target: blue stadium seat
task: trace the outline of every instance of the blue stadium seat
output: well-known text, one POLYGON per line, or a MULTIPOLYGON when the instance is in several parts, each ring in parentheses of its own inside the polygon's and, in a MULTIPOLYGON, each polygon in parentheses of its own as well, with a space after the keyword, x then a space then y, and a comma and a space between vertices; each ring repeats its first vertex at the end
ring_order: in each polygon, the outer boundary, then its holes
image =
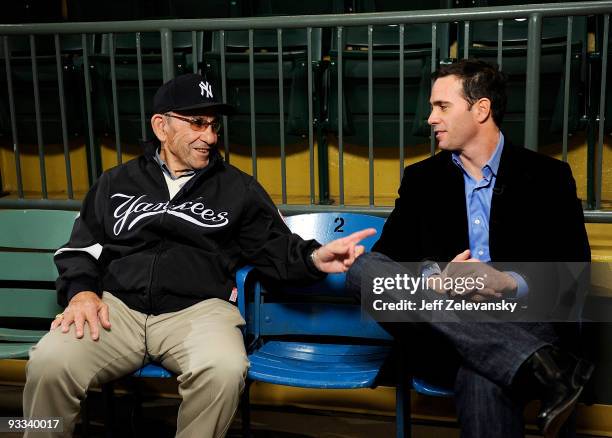
MULTIPOLYGON (((155 362, 151 362, 133 373, 130 377, 141 378, 171 378, 176 375, 155 362)), ((102 386, 102 390, 104 394, 104 403, 105 425, 112 435, 114 409, 113 404, 113 381, 102 386)), ((247 266, 240 269, 236 274, 236 278, 238 290, 238 307, 240 312, 243 317, 245 316, 244 309, 244 288, 248 274, 254 268, 247 266)), ((140 397, 136 397, 136 400, 140 400, 140 397)))
POLYGON ((454 391, 452 389, 432 384, 428 382, 423 379, 417 377, 413 377, 412 381, 412 385, 415 390, 419 393, 424 395, 442 397, 451 397, 454 395, 454 391))
POLYGON ((153 363, 151 363, 146 365, 137 371, 133 373, 133 377, 156 378, 168 378, 173 376, 173 373, 167 370, 160 365, 153 363))
MULTIPOLYGON (((254 381, 309 388, 364 388, 376 386, 378 375, 391 350, 391 338, 377 323, 366 315, 362 315, 360 307, 344 288, 345 274, 332 274, 324 280, 309 286, 254 283, 250 290, 254 298, 247 300, 247 338, 250 342, 248 351, 251 364, 242 404, 243 425, 245 434, 249 434, 249 382, 254 381)), ((317 239, 322 244, 364 228, 373 227, 380 231, 384 222, 383 218, 359 214, 331 213, 318 213, 288 217, 286 221, 291 230, 305 239, 317 239)), ((404 410, 398 410, 398 436, 403 436, 404 410)), ((361 242, 368 250, 378 238, 373 235, 361 242)))

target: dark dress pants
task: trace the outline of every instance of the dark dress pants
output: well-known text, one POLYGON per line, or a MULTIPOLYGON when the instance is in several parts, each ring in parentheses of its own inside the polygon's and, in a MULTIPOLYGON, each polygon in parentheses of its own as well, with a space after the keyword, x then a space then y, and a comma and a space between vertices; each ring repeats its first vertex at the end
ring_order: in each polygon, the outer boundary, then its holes
MULTIPOLYGON (((381 323, 382 327, 392 335, 410 363, 413 372, 423 371, 426 377, 438 382, 453 382, 462 438, 491 437, 511 438, 524 436, 523 425, 523 410, 525 402, 534 396, 522 388, 512 387, 513 380, 524 361, 539 348, 559 342, 554 328, 551 323, 485 322, 464 322, 450 312, 443 312, 444 322, 432 322, 432 312, 411 312, 411 321, 381 323)), ((374 277, 393 277, 399 272, 416 275, 380 253, 368 253, 358 258, 347 275, 347 287, 356 292, 361 290, 362 281, 370 285, 374 277)), ((423 298, 433 299, 435 292, 419 291, 423 298)), ((398 301, 406 296, 397 296, 398 301)))

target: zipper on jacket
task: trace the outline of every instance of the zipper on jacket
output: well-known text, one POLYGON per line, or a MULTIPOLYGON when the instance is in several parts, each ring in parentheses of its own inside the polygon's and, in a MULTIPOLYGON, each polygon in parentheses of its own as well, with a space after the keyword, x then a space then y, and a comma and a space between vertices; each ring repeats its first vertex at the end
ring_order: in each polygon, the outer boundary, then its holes
MULTIPOLYGON (((151 265, 150 273, 150 277, 148 287, 148 299, 149 303, 148 314, 151 314, 153 310, 152 305, 152 284, 155 277, 156 269, 159 258, 166 240, 165 237, 162 237, 155 255, 151 265)), ((162 224, 166 215, 167 211, 161 215, 160 221, 160 225, 162 224)))
MULTIPOLYGON (((186 192, 190 190, 198 181, 211 172, 216 171, 222 162, 218 157, 212 166, 208 166, 196 175, 189 181, 177 192, 173 198, 170 198, 169 190, 162 170, 152 157, 145 155, 147 159, 147 169, 151 170, 150 166, 154 166, 156 172, 149 172, 157 181, 160 186, 165 188, 166 195, 168 199, 168 209, 172 208, 180 198, 184 197, 186 192)), ((147 291, 149 306, 148 312, 149 314, 153 311, 152 292, 152 286, 156 271, 157 264, 166 239, 163 236, 160 241, 158 249, 151 264, 150 275, 147 291)), ((161 216, 160 221, 162 225, 167 213, 167 209, 161 216)))

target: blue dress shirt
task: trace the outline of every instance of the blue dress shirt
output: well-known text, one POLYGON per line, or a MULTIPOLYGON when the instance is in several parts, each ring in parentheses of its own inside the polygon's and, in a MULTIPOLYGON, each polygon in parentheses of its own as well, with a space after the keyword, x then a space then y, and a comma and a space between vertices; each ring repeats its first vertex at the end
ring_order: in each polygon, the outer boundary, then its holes
MULTIPOLYGON (((460 158, 458 153, 453 152, 452 157, 453 162, 462 170, 464 181, 468 228, 471 256, 483 262, 491 262, 489 246, 489 223, 492 197, 504 144, 504 136, 500 131, 499 138, 495 151, 482 168, 482 179, 477 181, 467 172, 460 158)), ((506 272, 517 280, 518 286, 516 298, 523 296, 528 293, 528 288, 524 279, 518 274, 514 272, 506 272)))

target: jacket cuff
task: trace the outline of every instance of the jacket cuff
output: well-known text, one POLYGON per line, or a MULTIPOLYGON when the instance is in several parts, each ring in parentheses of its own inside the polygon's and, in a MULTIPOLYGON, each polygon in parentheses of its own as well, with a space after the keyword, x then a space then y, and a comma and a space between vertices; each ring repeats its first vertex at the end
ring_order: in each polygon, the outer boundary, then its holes
POLYGON ((305 259, 305 263, 308 269, 311 273, 321 277, 327 275, 318 269, 314 263, 313 256, 314 251, 323 246, 314 240, 314 244, 309 247, 306 253, 305 259))
POLYGON ((97 281, 90 278, 85 277, 81 277, 73 280, 69 282, 67 286, 66 299, 68 304, 72 298, 79 293, 83 291, 90 291, 95 292, 100 298, 102 294, 99 289, 97 281))

